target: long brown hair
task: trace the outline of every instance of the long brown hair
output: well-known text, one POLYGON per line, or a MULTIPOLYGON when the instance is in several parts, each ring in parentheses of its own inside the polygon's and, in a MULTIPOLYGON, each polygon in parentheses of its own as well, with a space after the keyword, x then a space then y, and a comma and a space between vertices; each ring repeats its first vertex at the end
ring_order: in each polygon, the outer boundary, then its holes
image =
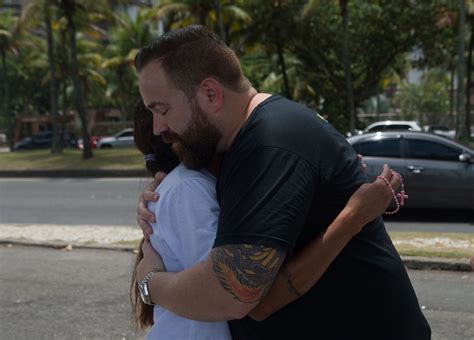
MULTIPOLYGON (((153 135, 153 123, 152 114, 145 106, 141 100, 136 105, 134 112, 134 139, 138 149, 146 156, 146 166, 153 177, 159 171, 168 173, 178 165, 179 161, 172 151, 170 145, 163 142, 161 137, 153 135)), ((132 319, 137 328, 141 330, 145 330, 154 324, 153 317, 153 306, 147 305, 141 300, 138 287, 137 272, 137 266, 143 257, 142 246, 144 239, 142 239, 139 246, 132 273, 132 279, 130 289, 130 300, 132 308, 132 319)))

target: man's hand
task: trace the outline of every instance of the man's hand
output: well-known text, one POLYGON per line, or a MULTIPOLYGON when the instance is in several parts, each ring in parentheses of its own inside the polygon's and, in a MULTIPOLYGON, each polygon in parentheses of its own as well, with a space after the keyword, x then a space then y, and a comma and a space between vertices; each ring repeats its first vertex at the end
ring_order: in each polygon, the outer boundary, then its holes
POLYGON ((162 172, 158 172, 155 176, 154 180, 150 181, 140 196, 138 201, 137 210, 137 222, 142 230, 144 234, 144 239, 148 240, 153 231, 151 226, 149 222, 155 222, 156 218, 154 214, 148 209, 148 202, 152 201, 156 201, 159 199, 159 195, 155 191, 155 190, 165 177, 166 173, 162 172))
POLYGON ((146 274, 151 271, 155 269, 161 271, 166 271, 163 261, 161 257, 153 248, 149 240, 145 240, 143 243, 141 248, 143 253, 143 258, 139 263, 136 270, 137 272, 137 282, 141 282, 146 274))
MULTIPOLYGON (((385 212, 393 198, 393 194, 388 185, 382 179, 376 179, 373 183, 367 184, 369 183, 364 184, 352 195, 344 209, 352 218, 360 222, 355 224, 362 227, 375 218, 385 212)), ((385 164, 381 175, 387 179, 394 190, 396 190, 401 184, 400 176, 392 175, 392 171, 389 166, 385 164)))

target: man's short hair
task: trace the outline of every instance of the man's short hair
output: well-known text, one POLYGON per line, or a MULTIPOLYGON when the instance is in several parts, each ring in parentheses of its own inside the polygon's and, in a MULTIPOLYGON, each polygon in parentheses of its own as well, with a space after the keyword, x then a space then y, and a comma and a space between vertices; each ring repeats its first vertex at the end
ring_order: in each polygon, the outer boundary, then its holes
POLYGON ((135 67, 139 73, 148 63, 158 60, 163 68, 168 79, 179 89, 185 92, 189 99, 195 96, 196 87, 206 78, 210 77, 214 78, 227 88, 240 93, 249 89, 251 85, 243 73, 237 56, 234 51, 230 48, 213 33, 202 26, 193 25, 182 29, 171 31, 159 37, 150 44, 140 50, 135 59, 135 67))

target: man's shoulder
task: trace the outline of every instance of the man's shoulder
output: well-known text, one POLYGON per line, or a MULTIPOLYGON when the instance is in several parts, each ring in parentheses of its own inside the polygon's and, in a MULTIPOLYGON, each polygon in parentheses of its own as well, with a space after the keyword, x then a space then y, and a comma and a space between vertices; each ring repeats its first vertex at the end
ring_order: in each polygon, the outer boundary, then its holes
POLYGON ((241 130, 227 156, 228 160, 237 161, 253 154, 260 159, 276 153, 280 155, 296 156, 313 165, 318 164, 319 159, 332 156, 332 144, 341 142, 343 138, 327 121, 310 108, 302 104, 292 101, 280 96, 272 96, 259 104, 255 110, 241 130))

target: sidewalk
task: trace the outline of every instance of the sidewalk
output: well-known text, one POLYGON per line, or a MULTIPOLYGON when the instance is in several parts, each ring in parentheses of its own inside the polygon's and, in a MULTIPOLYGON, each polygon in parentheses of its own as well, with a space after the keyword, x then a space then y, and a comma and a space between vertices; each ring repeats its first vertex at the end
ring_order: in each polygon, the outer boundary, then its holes
MULTIPOLYGON (((72 250, 75 248, 82 248, 116 250, 125 251, 136 251, 137 246, 142 237, 141 231, 136 226, 110 226, 88 225, 40 225, 30 224, 26 225, 18 224, 0 224, 0 244, 36 246, 47 247, 66 250, 72 250)), ((424 257, 401 257, 408 269, 438 270, 461 271, 474 271, 474 257, 462 259, 455 259, 424 257)))

